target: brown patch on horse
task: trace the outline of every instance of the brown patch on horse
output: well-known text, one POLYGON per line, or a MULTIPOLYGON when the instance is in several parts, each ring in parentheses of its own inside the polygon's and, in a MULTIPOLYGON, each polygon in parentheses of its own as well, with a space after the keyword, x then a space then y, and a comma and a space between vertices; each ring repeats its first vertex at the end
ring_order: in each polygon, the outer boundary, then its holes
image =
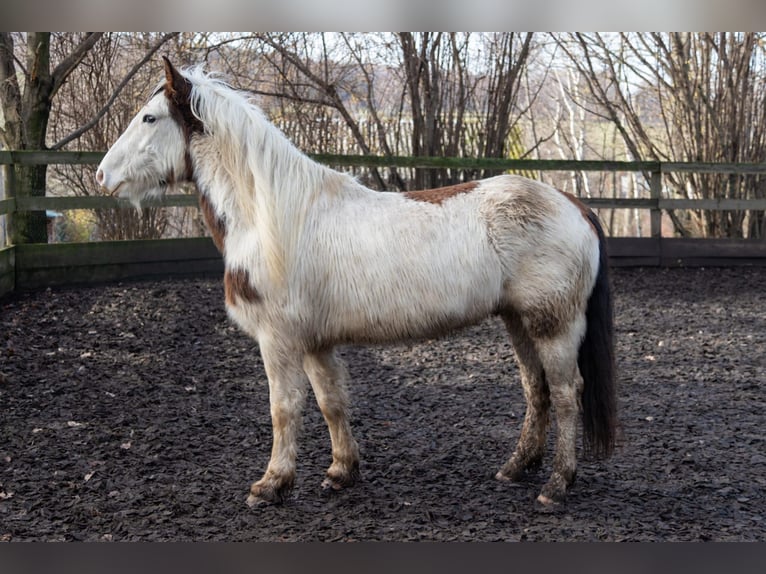
POLYGON ((250 284, 249 278, 249 274, 246 270, 238 269, 236 270, 226 269, 224 276, 224 291, 226 304, 231 306, 236 305, 238 300, 250 303, 256 303, 260 301, 261 297, 257 290, 250 284))
POLYGON ((455 196, 473 191, 479 184, 479 182, 468 182, 445 187, 426 190, 407 192, 403 194, 406 198, 418 201, 431 203, 439 205, 445 201, 455 196))
POLYGON ((211 235, 213 241, 220 253, 224 253, 226 230, 225 222, 219 217, 207 196, 203 192, 199 192, 199 205, 206 225, 211 235))
POLYGON ((599 235, 591 219, 592 210, 581 201, 577 197, 570 193, 559 190, 557 190, 575 205, 580 211, 582 215, 590 225, 596 235, 599 235))
POLYGON ((200 119, 192 112, 191 101, 192 84, 176 70, 167 58, 163 57, 165 66, 165 70, 166 82, 164 86, 164 93, 170 104, 170 112, 172 116, 184 130, 184 133, 188 141, 193 133, 204 133, 204 126, 200 119))

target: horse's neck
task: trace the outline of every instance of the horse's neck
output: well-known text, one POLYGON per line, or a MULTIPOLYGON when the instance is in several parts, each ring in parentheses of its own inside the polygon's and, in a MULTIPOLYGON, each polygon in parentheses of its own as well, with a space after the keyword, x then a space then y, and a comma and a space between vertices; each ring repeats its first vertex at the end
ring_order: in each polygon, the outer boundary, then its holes
POLYGON ((239 221, 244 221, 246 217, 237 201, 239 195, 235 190, 235 184, 212 137, 206 136, 197 136, 192 139, 190 150, 194 167, 195 181, 199 191, 213 207, 216 217, 228 227, 239 221))
POLYGON ((317 164, 297 150, 282 134, 263 120, 264 124, 247 126, 253 133, 243 133, 242 126, 234 127, 230 132, 219 127, 210 131, 215 135, 204 135, 193 138, 191 151, 200 192, 205 194, 230 233, 256 233, 259 239, 259 247, 273 278, 282 282, 297 244, 308 210, 318 195, 343 185, 346 177, 317 164))

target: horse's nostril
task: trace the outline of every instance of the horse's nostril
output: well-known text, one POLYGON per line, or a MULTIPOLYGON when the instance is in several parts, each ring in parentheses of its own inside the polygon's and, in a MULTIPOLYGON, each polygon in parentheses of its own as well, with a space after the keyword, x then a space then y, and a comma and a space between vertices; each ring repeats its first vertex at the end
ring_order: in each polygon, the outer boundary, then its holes
POLYGON ((100 169, 98 169, 96 175, 96 180, 99 185, 103 185, 104 181, 104 172, 100 169))

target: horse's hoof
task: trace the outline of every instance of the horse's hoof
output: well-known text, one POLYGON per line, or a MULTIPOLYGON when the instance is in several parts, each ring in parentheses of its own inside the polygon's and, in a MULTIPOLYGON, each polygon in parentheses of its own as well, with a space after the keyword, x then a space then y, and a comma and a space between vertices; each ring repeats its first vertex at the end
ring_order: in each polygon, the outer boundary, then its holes
POLYGON ((561 474, 554 472, 547 483, 543 487, 540 494, 537 498, 538 502, 545 506, 550 507, 565 500, 567 495, 567 491, 574 478, 574 472, 571 479, 567 481, 561 474))
POLYGON ((349 472, 336 474, 328 472, 326 477, 323 481, 321 485, 322 490, 326 492, 336 492, 352 486, 361 478, 358 465, 358 463, 353 466, 349 472))
POLYGON ((516 482, 516 479, 512 478, 512 477, 507 475, 502 471, 498 471, 495 476, 495 479, 501 482, 516 482))
POLYGON ((261 506, 267 506, 275 503, 264 499, 251 494, 246 498, 246 503, 248 507, 253 508, 261 506))
POLYGON ((326 477, 321 484, 321 487, 324 492, 336 492, 341 490, 346 487, 343 483, 329 477, 326 477))
POLYGON ((555 500, 541 493, 538 496, 536 500, 544 506, 550 508, 558 504, 558 501, 555 500))
POLYGON ((548 515, 553 514, 559 514, 565 511, 566 506, 561 503, 562 501, 549 497, 541 493, 536 499, 534 503, 534 512, 548 515))
POLYGON ((260 481, 255 483, 251 486, 250 493, 246 500, 247 505, 252 508, 258 506, 264 506, 278 504, 282 504, 287 498, 292 490, 293 485, 292 481, 277 484, 271 481, 260 481))
POLYGON ((495 474, 495 480, 505 483, 518 484, 524 482, 527 478, 528 480, 530 472, 526 469, 524 469, 509 471, 511 472, 502 470, 502 469, 495 474))
POLYGON ((505 464, 501 468, 495 475, 496 480, 504 482, 523 482, 530 475, 541 467, 542 459, 542 455, 531 457, 523 459, 518 459, 514 457, 505 464))

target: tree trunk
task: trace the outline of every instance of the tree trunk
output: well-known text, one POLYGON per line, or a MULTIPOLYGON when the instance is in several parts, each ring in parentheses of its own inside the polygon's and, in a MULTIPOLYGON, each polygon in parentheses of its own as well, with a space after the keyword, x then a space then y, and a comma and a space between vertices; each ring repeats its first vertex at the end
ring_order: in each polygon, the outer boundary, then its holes
MULTIPOLYGON (((23 91, 19 84, 14 47, 13 33, 0 33, 0 102, 2 109, 0 132, 4 146, 10 150, 47 150, 46 138, 54 95, 88 52, 101 37, 102 33, 88 33, 72 52, 57 65, 55 70, 51 70, 51 32, 27 32, 26 37, 23 91)), ((10 238, 13 243, 46 243, 48 238, 45 211, 26 212, 20 211, 13 214, 10 223, 10 238)), ((46 195, 47 165, 35 166, 16 166, 12 176, 13 184, 6 193, 17 198, 42 197, 46 195)))
MULTIPOLYGON (((37 243, 46 243, 48 238, 47 231, 47 220, 45 211, 17 211, 12 216, 10 226, 10 239, 12 244, 37 243)), ((8 190, 18 198, 25 197, 45 197, 45 187, 47 171, 47 166, 16 166, 15 189, 8 190)))
MULTIPOLYGON (((19 149, 32 150, 45 150, 47 129, 51 106, 51 97, 53 85, 50 70, 50 33, 46 32, 28 33, 27 46, 27 57, 28 83, 24 92, 22 141, 19 149)), ((11 234, 12 243, 47 243, 47 223, 45 211, 32 211, 15 213, 11 234)), ((17 197, 44 197, 46 193, 47 164, 33 166, 16 166, 16 188, 15 192, 17 197)))
MULTIPOLYGON (((3 143, 10 149, 23 150, 46 150, 45 140, 50 112, 50 104, 53 85, 50 70, 50 32, 27 34, 26 82, 22 96, 15 81, 2 95, 8 100, 3 102, 6 120, 3 143)), ((26 243, 47 243, 47 224, 45 211, 24 212, 20 211, 13 214, 10 223, 10 239, 13 244, 26 243)), ((13 184, 6 193, 17 198, 45 196, 47 166, 16 166, 12 179, 13 184)), ((13 43, 10 34, 4 34, 2 39, 3 79, 7 82, 11 73, 15 73, 12 63, 13 43)))

